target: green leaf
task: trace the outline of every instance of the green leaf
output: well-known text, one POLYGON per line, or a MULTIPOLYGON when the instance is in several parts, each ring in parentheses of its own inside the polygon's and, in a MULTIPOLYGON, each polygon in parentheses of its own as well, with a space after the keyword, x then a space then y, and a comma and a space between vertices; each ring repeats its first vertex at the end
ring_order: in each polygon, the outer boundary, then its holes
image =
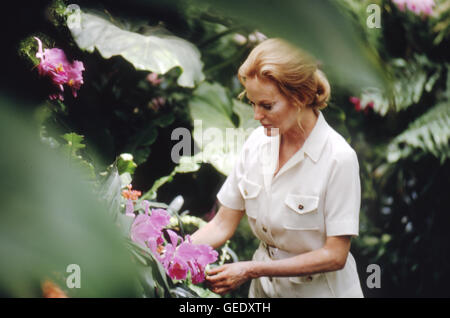
POLYGON ((117 170, 117 167, 113 165, 109 174, 106 179, 102 184, 99 190, 99 195, 102 200, 107 203, 108 210, 111 216, 113 221, 115 222, 117 218, 120 213, 121 193, 122 186, 122 182, 117 170))
POLYGON ((237 115, 239 119, 239 127, 246 128, 255 128, 259 126, 259 125, 258 121, 254 120, 254 114, 252 108, 247 104, 235 99, 232 100, 233 110, 237 115))
POLYGON ((148 158, 151 152, 151 151, 150 147, 143 147, 134 151, 135 162, 139 165, 147 161, 148 158))
POLYGON ((197 297, 206 298, 221 298, 221 296, 215 293, 214 293, 208 289, 203 288, 193 284, 191 283, 187 285, 188 288, 193 291, 199 296, 197 297))
POLYGON ((407 129, 393 140, 388 146, 388 152, 387 159, 389 163, 394 163, 401 159, 408 157, 416 150, 423 154, 430 153, 443 162, 450 157, 450 148, 449 144, 450 134, 450 106, 448 101, 437 105, 411 123, 407 129))
POLYGON ((162 128, 166 127, 170 125, 174 122, 175 118, 175 115, 172 113, 167 113, 153 120, 152 124, 162 128))
POLYGON ((128 173, 131 175, 133 175, 137 166, 137 164, 132 160, 134 159, 132 155, 127 153, 122 153, 118 158, 117 163, 117 167, 119 175, 121 175, 124 173, 128 173))
POLYGON ((128 239, 128 244, 130 249, 133 250, 133 253, 139 255, 138 259, 147 267, 141 270, 141 274, 144 274, 144 283, 148 284, 150 288, 156 291, 156 295, 162 297, 169 293, 170 288, 166 273, 164 268, 153 256, 151 252, 148 248, 134 242, 128 239))
POLYGON ((156 197, 157 190, 163 185, 173 180, 173 178, 177 172, 175 167, 175 169, 168 175, 160 178, 155 181, 150 190, 145 193, 141 198, 141 200, 147 199, 148 200, 154 200, 156 197))
POLYGON ((77 133, 71 132, 73 133, 67 133, 63 135, 62 136, 63 139, 67 141, 67 144, 63 145, 63 151, 64 151, 72 156, 76 156, 78 150, 81 149, 85 148, 85 144, 82 144, 84 137, 84 136, 76 134, 77 133))
MULTIPOLYGON (((138 70, 143 70, 163 74, 175 67, 180 67, 182 72, 177 81, 178 85, 188 87, 194 87, 196 83, 201 82, 204 78, 202 71, 203 64, 200 58, 200 53, 194 45, 187 41, 176 36, 157 33, 156 32, 145 35, 121 29, 112 23, 96 15, 89 13, 79 12, 80 18, 80 23, 70 23, 68 26, 77 45, 82 49, 92 52, 97 49, 104 59, 108 59, 113 56, 120 55, 134 66, 138 70)), ((72 19, 70 14, 67 19, 72 19)))
POLYGON ((83 159, 83 157, 78 154, 78 151, 86 147, 82 142, 85 137, 72 132, 62 135, 62 138, 68 142, 61 147, 62 153, 66 154, 69 166, 74 167, 79 169, 85 177, 92 181, 94 181, 96 177, 95 173, 95 169, 93 165, 87 161, 83 159))
POLYGON ((28 108, 17 102, 0 98, 0 143, 2 174, 0 185, 2 208, 0 215, 0 280, 0 293, 6 297, 41 297, 40 282, 56 271, 65 277, 70 274, 65 271, 69 264, 79 264, 81 271, 81 288, 67 290, 69 296, 84 297, 137 297, 136 270, 130 259, 130 255, 123 242, 123 238, 114 226, 106 207, 94 194, 93 188, 80 178, 77 170, 67 168, 66 160, 50 149, 39 142, 39 138, 29 123, 31 119, 18 114, 17 110, 28 108), (15 132, 15 139, 9 137, 11 130, 15 132), (16 140, 20 140, 19 147, 16 140))
POLYGON ((230 98, 227 96, 225 88, 218 83, 209 83, 205 82, 200 84, 194 92, 189 104, 190 113, 193 119, 201 119, 203 122, 203 128, 206 129, 212 127, 227 128, 234 127, 231 117, 233 110, 230 98))
POLYGON ((199 298, 200 296, 194 291, 187 286, 185 285, 178 285, 178 286, 172 289, 171 288, 171 293, 174 297, 175 298, 199 298))
POLYGON ((436 82, 442 75, 442 67, 429 61, 424 55, 415 55, 413 59, 407 60, 399 58, 389 61, 389 71, 393 79, 389 90, 384 90, 372 87, 364 89, 361 99, 361 104, 363 107, 370 102, 374 102, 374 110, 384 117, 391 108, 397 111, 405 110, 411 106, 419 103, 424 92, 431 92, 436 82))
POLYGON ((179 160, 187 167, 196 168, 200 162, 207 162, 213 165, 217 170, 226 175, 228 175, 231 170, 244 142, 251 132, 258 126, 258 122, 253 119, 253 113, 252 108, 237 100, 229 98, 224 87, 217 83, 212 84, 204 82, 194 91, 193 96, 189 103, 189 107, 192 119, 194 120, 194 126, 193 137, 201 152, 192 157, 183 157, 179 160), (232 120, 233 113, 236 113, 239 119, 239 125, 235 126, 232 120))
POLYGON ((122 188, 124 187, 132 182, 132 178, 130 174, 131 173, 126 172, 121 174, 120 175, 121 186, 122 188))

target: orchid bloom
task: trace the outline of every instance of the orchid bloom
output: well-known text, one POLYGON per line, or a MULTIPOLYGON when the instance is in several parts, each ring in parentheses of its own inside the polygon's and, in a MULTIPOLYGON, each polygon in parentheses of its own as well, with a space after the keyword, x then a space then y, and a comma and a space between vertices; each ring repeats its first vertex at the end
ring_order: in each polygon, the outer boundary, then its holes
POLYGON ((405 10, 405 7, 409 10, 413 12, 417 15, 423 14, 424 16, 428 16, 432 15, 434 4, 435 6, 434 0, 392 0, 402 12, 403 11, 405 10))
POLYGON ((133 201, 130 199, 128 199, 126 205, 126 216, 129 216, 134 218, 135 216, 134 212, 134 208, 133 201))
MULTIPOLYGON (((156 259, 162 264, 165 269, 167 274, 173 279, 181 280, 185 279, 190 271, 192 281, 195 285, 205 280, 205 270, 207 265, 216 261, 218 257, 218 253, 209 246, 201 244, 193 244, 188 234, 185 240, 172 230, 166 230, 170 240, 164 245, 163 230, 170 222, 170 215, 165 209, 152 209, 150 216, 149 209, 150 203, 144 199, 145 213, 140 214, 134 219, 130 233, 131 240, 140 244, 148 247, 156 259)), ((126 207, 126 215, 134 216, 134 209, 132 199, 131 186, 129 186, 125 196, 128 199, 126 207)))
POLYGON ((151 215, 149 215, 149 201, 143 200, 144 204, 146 204, 145 210, 145 214, 141 214, 136 217, 131 227, 131 232, 130 236, 132 240, 145 246, 148 246, 153 253, 157 256, 158 245, 160 245, 163 243, 162 234, 162 229, 167 226, 170 222, 170 216, 165 210, 161 209, 152 209, 151 215))
POLYGON ((62 92, 64 92, 64 84, 65 84, 72 88, 72 93, 75 98, 78 91, 83 83, 82 71, 84 71, 84 64, 79 61, 75 61, 71 64, 67 59, 64 51, 58 48, 44 49, 43 51, 41 39, 34 37, 38 43, 38 50, 35 56, 41 60, 38 66, 38 71, 41 76, 48 76, 52 82, 59 90, 59 92, 54 94, 50 94, 49 99, 57 99, 64 100, 62 92))
POLYGON ((216 261, 218 256, 217 252, 213 250, 210 246, 202 244, 197 245, 192 243, 189 236, 184 240, 171 230, 167 230, 171 241, 166 246, 165 252, 161 258, 161 262, 170 278, 180 280, 185 279, 189 270, 191 273, 192 282, 195 284, 202 282, 204 279, 204 272, 207 265, 216 261), (181 240, 180 246, 177 242, 181 240))
POLYGON ((80 88, 83 83, 82 71, 84 71, 85 70, 84 65, 82 62, 78 61, 74 61, 71 68, 69 68, 67 85, 72 88, 72 93, 75 98, 77 97, 77 92, 80 88))

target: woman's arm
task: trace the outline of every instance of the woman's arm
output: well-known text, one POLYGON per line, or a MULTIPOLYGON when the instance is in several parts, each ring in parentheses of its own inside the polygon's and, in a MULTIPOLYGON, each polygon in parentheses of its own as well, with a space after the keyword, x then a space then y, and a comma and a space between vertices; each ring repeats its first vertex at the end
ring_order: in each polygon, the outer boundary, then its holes
POLYGON ((218 212, 212 220, 207 224, 195 232, 191 237, 193 244, 207 244, 211 246, 215 249, 219 247, 225 243, 234 233, 242 218, 244 214, 244 211, 231 209, 221 205, 218 212))
POLYGON ((342 269, 345 265, 350 246, 351 240, 351 236, 335 236, 326 238, 326 243, 322 248, 296 256, 285 259, 267 262, 261 261, 256 261, 240 262, 229 264, 210 270, 206 279, 210 284, 212 291, 220 294, 224 294, 236 288, 249 279, 265 276, 285 277, 286 276, 302 276, 338 270, 342 269))

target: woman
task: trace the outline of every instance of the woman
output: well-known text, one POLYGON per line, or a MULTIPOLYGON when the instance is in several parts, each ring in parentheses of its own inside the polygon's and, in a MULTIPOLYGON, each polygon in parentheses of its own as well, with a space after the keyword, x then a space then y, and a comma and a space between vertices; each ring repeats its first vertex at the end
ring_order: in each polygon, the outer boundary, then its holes
POLYGON ((327 124, 320 110, 325 107, 330 93, 330 87, 324 75, 310 57, 281 39, 269 39, 255 47, 239 70, 238 76, 245 89, 244 93, 254 109, 254 119, 260 121, 262 126, 253 131, 245 143, 240 156, 217 196, 221 206, 215 218, 192 235, 193 243, 211 244, 215 249, 225 243, 234 233, 242 217, 246 214, 253 233, 262 241, 251 261, 231 263, 208 271, 207 280, 213 292, 225 294, 252 278, 249 297, 363 297, 354 259, 349 252, 352 236, 358 236, 360 197, 359 167, 356 153, 340 135, 327 124))

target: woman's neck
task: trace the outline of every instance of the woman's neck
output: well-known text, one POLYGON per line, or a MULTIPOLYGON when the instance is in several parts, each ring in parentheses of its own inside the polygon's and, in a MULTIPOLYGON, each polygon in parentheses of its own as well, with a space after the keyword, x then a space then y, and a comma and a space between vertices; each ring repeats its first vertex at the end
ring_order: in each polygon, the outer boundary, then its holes
POLYGON ((300 148, 308 137, 313 129, 318 119, 318 114, 311 108, 307 108, 301 111, 304 113, 302 114, 301 123, 303 130, 297 125, 295 125, 289 130, 281 134, 280 142, 280 146, 294 146, 300 148))

